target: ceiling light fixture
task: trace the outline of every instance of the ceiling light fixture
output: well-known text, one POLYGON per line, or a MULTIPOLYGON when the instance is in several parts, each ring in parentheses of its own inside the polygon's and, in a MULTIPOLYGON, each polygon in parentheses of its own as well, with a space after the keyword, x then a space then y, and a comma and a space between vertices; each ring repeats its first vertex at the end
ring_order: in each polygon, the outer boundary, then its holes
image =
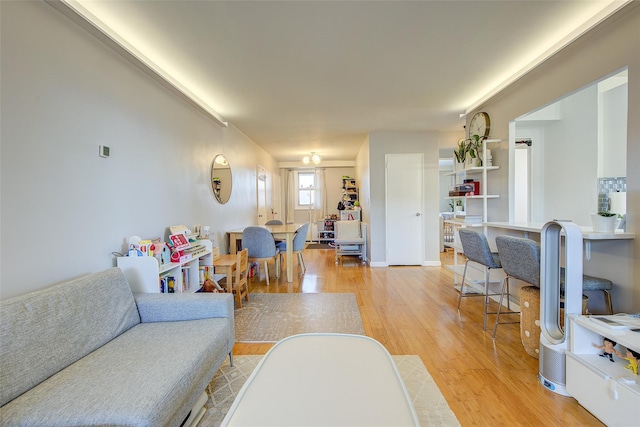
POLYGON ((311 162, 312 162, 317 165, 321 162, 321 158, 320 157, 317 153, 313 152, 311 152, 311 156, 307 155, 303 157, 302 162, 306 165, 307 165, 311 162))

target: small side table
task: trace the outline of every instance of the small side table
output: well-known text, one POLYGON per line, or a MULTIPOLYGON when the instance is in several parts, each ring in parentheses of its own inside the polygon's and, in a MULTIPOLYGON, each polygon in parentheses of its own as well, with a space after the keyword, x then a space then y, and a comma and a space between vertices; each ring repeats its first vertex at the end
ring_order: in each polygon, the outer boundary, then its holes
POLYGON ((227 278, 225 287, 227 292, 232 292, 233 288, 233 279, 234 273, 236 268, 237 258, 236 254, 225 254, 214 260, 213 264, 215 271, 226 275, 227 278))

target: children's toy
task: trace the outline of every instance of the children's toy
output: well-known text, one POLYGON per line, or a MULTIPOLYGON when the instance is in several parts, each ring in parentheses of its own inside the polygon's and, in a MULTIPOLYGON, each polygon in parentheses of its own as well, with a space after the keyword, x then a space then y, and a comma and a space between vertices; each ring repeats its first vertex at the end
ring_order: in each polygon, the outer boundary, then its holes
POLYGON ((627 348, 626 357, 621 358, 626 359, 629 363, 625 368, 630 370, 635 374, 633 375, 638 375, 638 362, 640 359, 640 353, 638 353, 632 350, 628 349, 627 348))
POLYGON ((600 346, 594 343, 593 346, 604 351, 599 357, 608 357, 611 362, 614 362, 613 355, 614 353, 619 356, 622 356, 614 348, 617 343, 605 337, 603 340, 603 345, 600 346))

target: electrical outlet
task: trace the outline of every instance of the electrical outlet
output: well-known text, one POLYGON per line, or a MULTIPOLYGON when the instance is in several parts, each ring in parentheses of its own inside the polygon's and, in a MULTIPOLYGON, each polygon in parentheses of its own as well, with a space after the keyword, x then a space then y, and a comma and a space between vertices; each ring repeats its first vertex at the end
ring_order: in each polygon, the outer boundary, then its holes
POLYGON ((101 145, 99 147, 99 154, 101 157, 108 158, 110 155, 110 147, 101 145))

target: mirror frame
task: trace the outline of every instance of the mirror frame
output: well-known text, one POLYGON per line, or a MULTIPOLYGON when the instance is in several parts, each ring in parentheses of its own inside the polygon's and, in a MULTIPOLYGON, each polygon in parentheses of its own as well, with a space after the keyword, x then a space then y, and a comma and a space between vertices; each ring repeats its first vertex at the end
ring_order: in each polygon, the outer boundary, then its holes
POLYGON ((217 154, 212 161, 210 178, 212 190, 215 198, 220 204, 225 204, 229 201, 232 191, 232 171, 229 162, 223 154, 217 154))

